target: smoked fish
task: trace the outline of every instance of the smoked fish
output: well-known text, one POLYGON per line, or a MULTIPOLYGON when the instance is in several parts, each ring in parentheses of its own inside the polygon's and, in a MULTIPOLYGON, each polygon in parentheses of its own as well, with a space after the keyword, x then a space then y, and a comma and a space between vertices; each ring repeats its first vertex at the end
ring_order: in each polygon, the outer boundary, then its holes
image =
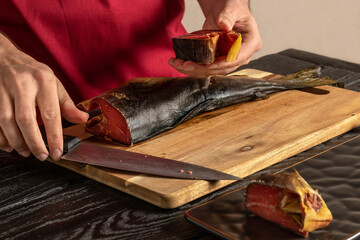
POLYGON ((267 220, 277 224, 302 236, 308 236, 308 233, 317 229, 326 227, 333 219, 332 215, 326 204, 319 193, 312 188, 299 174, 296 170, 292 173, 280 173, 275 175, 267 174, 263 174, 256 180, 247 186, 245 196, 245 206, 253 213, 267 220))
POLYGON ((231 105, 249 101, 260 98, 265 99, 272 93, 293 89, 297 89, 329 84, 333 85, 338 83, 331 79, 317 76, 318 70, 302 71, 301 72, 276 80, 264 80, 240 76, 219 76, 168 78, 164 77, 146 78, 136 78, 119 87, 104 93, 90 100, 86 103, 79 106, 89 112, 98 108, 102 111, 100 115, 89 120, 86 125, 86 130, 94 134, 111 140, 129 145, 143 141, 167 130, 171 129, 203 112, 209 111, 231 105))
POLYGON ((221 56, 225 56, 229 54, 234 56, 228 56, 227 61, 231 58, 231 61, 237 60, 236 59, 241 46, 241 34, 233 31, 227 32, 219 30, 200 30, 194 32, 179 36, 172 39, 174 49, 177 59, 188 60, 203 64, 210 64, 214 62, 216 57, 221 56), (237 39, 240 44, 233 44, 237 39))

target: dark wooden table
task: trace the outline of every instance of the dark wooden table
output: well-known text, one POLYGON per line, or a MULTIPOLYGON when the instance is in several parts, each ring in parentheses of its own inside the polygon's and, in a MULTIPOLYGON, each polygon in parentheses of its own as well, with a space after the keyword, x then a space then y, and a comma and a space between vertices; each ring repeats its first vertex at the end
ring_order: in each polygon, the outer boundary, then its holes
MULTIPOLYGON (((145 202, 48 162, 41 162, 32 157, 26 159, 14 153, 0 152, 0 239, 217 239, 212 235, 185 220, 184 215, 185 211, 224 193, 242 186, 259 173, 255 174, 245 181, 236 183, 186 205, 172 210, 164 210, 145 202)), ((269 55, 253 61, 242 68, 253 68, 284 75, 292 73, 302 69, 319 65, 324 67, 323 74, 345 83, 345 88, 360 92, 360 65, 342 61, 297 50, 290 49, 279 53, 269 55)), ((272 172, 298 162, 316 153, 320 152, 360 134, 360 129, 356 129, 326 142, 266 169, 261 172, 272 172)))

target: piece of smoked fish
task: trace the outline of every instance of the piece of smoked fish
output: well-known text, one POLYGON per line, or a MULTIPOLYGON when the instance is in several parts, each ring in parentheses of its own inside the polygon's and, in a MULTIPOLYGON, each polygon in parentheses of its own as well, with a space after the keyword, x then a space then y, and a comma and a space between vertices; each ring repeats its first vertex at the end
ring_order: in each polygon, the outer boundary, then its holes
POLYGON ((333 218, 331 213, 320 194, 316 191, 301 177, 296 170, 292 173, 280 173, 275 175, 267 174, 263 174, 256 180, 247 186, 245 196, 245 205, 251 212, 267 220, 277 224, 298 234, 307 237, 308 233, 317 229, 326 227, 331 222, 333 218))
POLYGON ((241 34, 233 31, 226 32, 221 30, 201 30, 179 36, 172 39, 174 49, 177 59, 188 60, 203 64, 210 64, 214 62, 216 57, 221 56, 226 56, 229 52, 233 44, 240 36, 241 39, 241 34))

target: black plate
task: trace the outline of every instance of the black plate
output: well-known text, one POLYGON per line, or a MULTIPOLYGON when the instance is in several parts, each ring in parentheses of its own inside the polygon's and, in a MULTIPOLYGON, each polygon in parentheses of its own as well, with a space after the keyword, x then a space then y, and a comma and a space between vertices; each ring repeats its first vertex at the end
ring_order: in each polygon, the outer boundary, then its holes
MULTIPOLYGON (((360 137, 356 137, 350 141, 329 150, 296 166, 296 169, 314 189, 318 189, 333 215, 333 220, 326 228, 317 230, 310 233, 306 239, 317 240, 360 239, 360 137)), ((185 216, 191 222, 225 239, 258 240, 301 239, 305 238, 295 234, 277 225, 262 219, 247 211, 243 206, 244 198, 244 188, 236 190, 205 204, 198 206, 187 211, 185 216)))

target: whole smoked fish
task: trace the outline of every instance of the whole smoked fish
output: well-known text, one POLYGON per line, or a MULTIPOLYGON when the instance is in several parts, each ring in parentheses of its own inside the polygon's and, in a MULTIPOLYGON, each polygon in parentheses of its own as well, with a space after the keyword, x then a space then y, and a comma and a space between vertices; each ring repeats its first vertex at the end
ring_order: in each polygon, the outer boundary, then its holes
POLYGON ((291 89, 296 89, 338 83, 328 78, 319 78, 315 70, 302 72, 276 80, 265 80, 250 78, 242 76, 223 76, 168 78, 139 78, 131 80, 124 85, 91 99, 87 106, 82 105, 83 109, 89 111, 100 108, 102 114, 88 121, 86 128, 90 133, 129 145, 143 141, 172 128, 196 116, 200 113, 259 98, 266 99, 268 94, 291 89))
POLYGON ((282 173, 274 175, 268 174, 263 174, 255 181, 247 186, 245 198, 245 206, 255 214, 265 219, 275 223, 296 233, 302 236, 308 236, 308 233, 317 229, 326 227, 332 220, 332 215, 319 193, 311 188, 311 187, 296 171, 293 173, 282 173))

